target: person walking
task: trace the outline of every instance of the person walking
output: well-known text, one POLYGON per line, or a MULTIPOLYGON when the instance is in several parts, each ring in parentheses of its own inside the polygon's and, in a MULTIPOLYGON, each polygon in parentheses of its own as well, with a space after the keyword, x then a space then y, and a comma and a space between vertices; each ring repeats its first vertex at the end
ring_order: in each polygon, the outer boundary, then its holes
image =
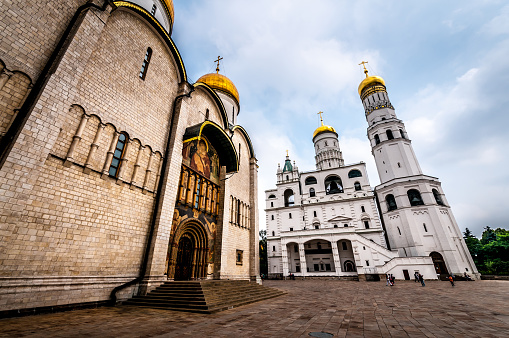
POLYGON ((424 275, 418 274, 418 278, 420 282, 422 287, 425 287, 425 284, 423 276, 424 275))
POLYGON ((454 281, 454 279, 452 275, 451 274, 448 278, 450 282, 452 287, 454 287, 455 286, 454 281))
POLYGON ((414 282, 419 282, 419 273, 416 271, 414 274, 414 282))
POLYGON ((386 286, 389 286, 390 284, 390 275, 388 274, 386 274, 386 286))

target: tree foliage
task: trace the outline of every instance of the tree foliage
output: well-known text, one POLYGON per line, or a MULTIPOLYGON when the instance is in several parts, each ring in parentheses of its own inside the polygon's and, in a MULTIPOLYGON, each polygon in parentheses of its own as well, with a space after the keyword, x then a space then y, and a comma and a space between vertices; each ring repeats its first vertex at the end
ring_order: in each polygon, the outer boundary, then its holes
POLYGON ((483 274, 509 274, 509 230, 498 228, 494 230, 488 226, 484 228, 481 239, 475 237, 468 228, 463 233, 466 244, 479 271, 483 274))

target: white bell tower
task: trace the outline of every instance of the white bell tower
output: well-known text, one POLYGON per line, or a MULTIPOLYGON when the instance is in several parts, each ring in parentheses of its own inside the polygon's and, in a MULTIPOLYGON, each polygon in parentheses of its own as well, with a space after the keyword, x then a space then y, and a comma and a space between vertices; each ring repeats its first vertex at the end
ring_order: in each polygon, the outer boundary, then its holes
POLYGON ((463 275, 464 272, 472 276, 478 277, 478 273, 441 187, 441 182, 435 177, 424 175, 417 160, 403 122, 397 118, 394 108, 389 99, 384 80, 378 76, 369 76, 364 61, 362 63, 366 77, 359 86, 358 92, 363 103, 366 119, 368 123, 367 135, 370 141, 381 183, 374 190, 379 202, 382 221, 384 223, 388 241, 392 250, 398 250, 400 256, 430 256, 433 260, 437 274, 443 278, 450 274, 463 275))

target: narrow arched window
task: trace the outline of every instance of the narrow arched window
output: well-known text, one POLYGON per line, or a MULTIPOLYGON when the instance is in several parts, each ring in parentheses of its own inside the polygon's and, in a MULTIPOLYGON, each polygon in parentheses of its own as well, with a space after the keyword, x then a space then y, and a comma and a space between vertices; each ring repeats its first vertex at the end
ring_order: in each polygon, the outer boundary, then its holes
POLYGON ((375 144, 379 144, 380 143, 380 139, 378 134, 376 134, 374 135, 375 143, 375 144))
POLYGON ((361 184, 359 182, 355 182, 354 185, 355 191, 360 191, 361 189, 361 184))
POLYGON ((286 176, 286 181, 290 180, 289 179, 289 176, 287 174, 286 176))
POLYGON ((314 217, 317 217, 317 213, 318 212, 314 211, 313 212, 314 217))
POLYGON ((272 231, 272 236, 275 236, 275 231, 272 231))
POLYGON ((398 232, 401 237, 401 232, 399 227, 397 227, 398 232))
POLYGON ((366 220, 364 221, 365 229, 369 229, 370 228, 369 221, 366 220))
POLYGON ((390 140, 394 139, 394 137, 392 131, 393 130, 386 130, 386 134, 389 141, 390 140))
POLYGON ((423 223, 423 227, 425 232, 428 232, 427 228, 425 223, 423 223))
POLYGON ((337 176, 333 175, 326 178, 324 184, 325 182, 326 195, 338 193, 343 193, 343 188, 341 178, 337 176))
POLYGON ((127 140, 126 134, 122 133, 119 136, 117 143, 116 148, 114 152, 111 164, 109 170, 109 175, 117 178, 121 164, 122 159, 124 156, 125 145, 127 140))
POLYGON ((362 173, 358 170, 356 169, 351 170, 348 174, 348 177, 351 178, 362 177, 362 173))
POLYGON ((440 205, 444 205, 443 200, 442 200, 440 195, 438 191, 436 189, 432 189, 433 194, 437 204, 440 205))
POLYGON ((240 166, 241 156, 241 145, 239 142, 238 149, 239 149, 238 154, 238 166, 240 166))
POLYGON ((387 207, 389 211, 398 209, 397 208, 397 205, 395 199, 395 197, 391 194, 390 194, 386 196, 386 199, 387 207))
POLYGON ((399 129, 399 130, 401 137, 401 138, 406 139, 406 137, 403 130, 401 129, 399 129))
POLYGON ((273 207, 274 206, 272 201, 271 203, 271 207, 273 207))
POLYGON ((271 220, 274 220, 274 215, 271 215, 271 220))
POLYGON ((314 188, 310 188, 309 193, 310 197, 315 197, 315 190, 314 188))
POLYGON ((363 206, 361 206, 361 212, 365 212, 365 207, 363 206))
POLYGON ((415 189, 409 189, 407 193, 411 206, 425 205, 424 204, 421 195, 419 191, 415 189))
POLYGON ((146 76, 152 53, 152 49, 149 47, 146 52, 145 57, 143 61, 139 76, 142 80, 144 80, 146 76))

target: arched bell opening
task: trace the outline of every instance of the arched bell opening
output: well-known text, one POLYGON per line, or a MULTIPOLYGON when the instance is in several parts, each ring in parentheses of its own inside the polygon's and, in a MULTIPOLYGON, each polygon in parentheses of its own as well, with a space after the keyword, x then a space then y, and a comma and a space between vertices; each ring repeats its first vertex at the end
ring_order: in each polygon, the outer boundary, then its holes
POLYGON ((207 277, 206 276, 208 265, 207 261, 209 248, 208 247, 208 237, 204 227, 198 220, 193 220, 179 225, 179 226, 170 240, 170 247, 168 267, 168 279, 177 280, 193 280, 207 277))

